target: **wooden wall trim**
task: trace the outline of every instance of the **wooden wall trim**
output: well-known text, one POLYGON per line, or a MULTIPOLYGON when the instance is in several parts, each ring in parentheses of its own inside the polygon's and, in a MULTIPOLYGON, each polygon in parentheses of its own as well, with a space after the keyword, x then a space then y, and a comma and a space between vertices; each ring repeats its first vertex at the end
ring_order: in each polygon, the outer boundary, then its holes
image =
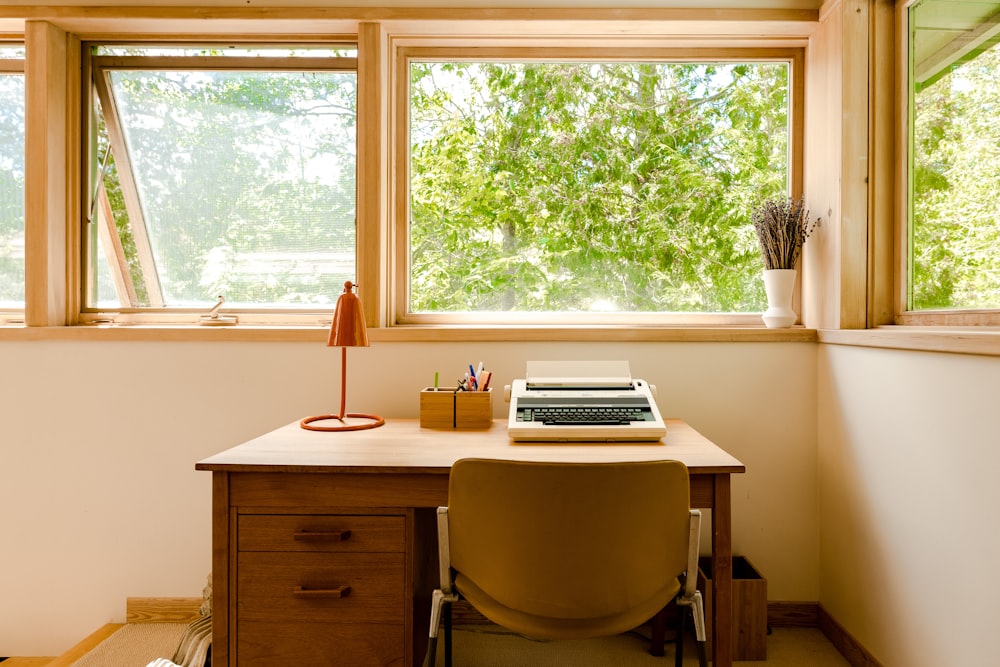
POLYGON ((71 667, 75 664, 88 653, 116 632, 124 627, 124 624, 118 623, 110 623, 104 625, 73 646, 67 651, 47 664, 46 667, 71 667))
POLYGON ((770 601, 767 605, 767 624, 771 627, 800 627, 813 628, 818 627, 818 613, 819 605, 815 602, 770 601))
POLYGON ((69 323, 68 276, 71 269, 67 249, 70 239, 67 232, 69 170, 68 157, 71 153, 69 110, 72 99, 69 93, 70 78, 67 74, 70 35, 48 22, 28 21, 25 31, 25 140, 27 148, 25 158, 25 321, 28 326, 55 326, 69 323))
POLYGON ((385 48, 382 28, 379 23, 366 22, 359 24, 358 39, 357 155, 356 224, 357 235, 356 274, 363 305, 366 322, 369 327, 385 326, 386 318, 379 305, 385 302, 385 281, 376 263, 364 261, 371 258, 384 256, 381 250, 386 234, 384 221, 385 217, 384 193, 386 186, 385 172, 386 156, 385 115, 383 107, 382 85, 385 75, 385 48))
POLYGON ((868 304, 870 156, 869 152, 871 59, 870 46, 870 0, 846 0, 843 4, 844 20, 843 55, 842 146, 842 178, 841 245, 840 252, 841 274, 839 320, 839 328, 858 329, 867 327, 868 304))
POLYGON ((897 168, 896 149, 898 116, 897 55, 895 37, 895 8, 892 0, 874 0, 871 13, 871 32, 870 139, 869 225, 870 253, 868 303, 868 326, 888 325, 894 323, 896 302, 895 295, 896 272, 894 267, 897 191, 897 168))
POLYGON ((827 613, 820 604, 818 611, 819 628, 835 647, 853 667, 884 667, 881 663, 842 626, 827 613))
POLYGON ((126 623, 188 623, 200 618, 200 607, 205 599, 200 597, 174 597, 166 598, 128 597, 126 603, 126 623))
POLYGON ((865 330, 821 330, 817 332, 818 343, 849 346, 929 352, 953 353, 1000 357, 1000 330, 990 327, 924 327, 902 326, 881 326, 865 330))
POLYGON ((822 225, 807 242, 802 251, 801 272, 802 320, 806 327, 839 327, 838 319, 840 275, 838 262, 840 215, 840 157, 837 153, 840 141, 841 126, 838 122, 842 82, 840 57, 842 38, 840 0, 832 7, 825 3, 820 14, 820 25, 809 40, 806 56, 806 79, 805 164, 803 192, 812 215, 822 219, 822 225))
POLYGON ((609 2, 605 7, 486 7, 472 1, 466 7, 418 7, 308 6, 277 2, 263 2, 250 7, 238 7, 209 2, 199 5, 173 6, 133 4, 95 6, 88 2, 69 1, 56 5, 18 5, 0 7, 0 18, 15 18, 47 20, 66 20, 85 19, 91 21, 122 17, 138 19, 169 20, 173 19, 220 20, 263 19, 282 21, 309 19, 377 21, 394 20, 481 20, 498 21, 509 20, 596 21, 601 22, 611 20, 631 21, 640 20, 689 22, 696 21, 812 23, 817 20, 818 10, 805 8, 674 7, 621 7, 609 2))
POLYGON ((807 327, 833 329, 864 329, 868 322, 870 145, 870 81, 871 55, 870 6, 876 0, 832 0, 821 7, 819 27, 810 38, 808 50, 805 196, 812 213, 823 220, 822 226, 803 248, 803 321, 807 327))

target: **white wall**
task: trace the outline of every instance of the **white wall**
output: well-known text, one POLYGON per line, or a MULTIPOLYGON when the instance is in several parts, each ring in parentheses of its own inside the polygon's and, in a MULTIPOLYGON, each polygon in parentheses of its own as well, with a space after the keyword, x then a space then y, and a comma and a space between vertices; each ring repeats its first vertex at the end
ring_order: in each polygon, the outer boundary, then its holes
MULTIPOLYGON (((313 343, 184 343, 18 342, 0 342, 0 536, 0 655, 57 655, 106 622, 123 622, 126 596, 200 596, 210 569, 210 474, 193 470, 198 460, 291 421, 339 407, 339 352, 313 343)), ((734 479, 734 545, 767 575, 771 600, 817 600, 819 595, 815 424, 816 346, 808 343, 532 343, 490 344, 376 343, 372 348, 348 350, 348 410, 376 411, 387 417, 416 417, 419 389, 431 382, 436 369, 444 379, 459 373, 465 363, 482 360, 497 371, 500 385, 522 374, 526 359, 629 359, 635 375, 657 385, 664 415, 683 418, 747 464, 748 473, 734 479)), ((505 416, 507 405, 500 399, 494 405, 496 416, 505 416)))
POLYGON ((818 353, 821 557, 820 597, 821 605, 886 667, 929 667, 996 664, 997 601, 1000 596, 1000 485, 997 481, 1000 468, 1000 358, 827 346, 821 346, 818 353))

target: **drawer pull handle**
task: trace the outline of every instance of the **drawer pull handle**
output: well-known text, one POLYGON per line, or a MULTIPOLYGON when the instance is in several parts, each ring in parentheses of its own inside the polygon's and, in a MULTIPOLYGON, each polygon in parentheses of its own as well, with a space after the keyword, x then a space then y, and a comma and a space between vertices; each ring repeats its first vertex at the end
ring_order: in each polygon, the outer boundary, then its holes
POLYGON ((344 541, 350 538, 351 534, 351 530, 345 529, 343 530, 320 531, 296 530, 294 534, 294 539, 298 541, 311 541, 315 542, 319 541, 330 542, 344 541))
POLYGON ((346 597, 350 594, 351 588, 348 584, 334 588, 316 589, 309 589, 302 586, 295 586, 292 591, 293 597, 301 599, 327 599, 334 598, 338 599, 346 597))

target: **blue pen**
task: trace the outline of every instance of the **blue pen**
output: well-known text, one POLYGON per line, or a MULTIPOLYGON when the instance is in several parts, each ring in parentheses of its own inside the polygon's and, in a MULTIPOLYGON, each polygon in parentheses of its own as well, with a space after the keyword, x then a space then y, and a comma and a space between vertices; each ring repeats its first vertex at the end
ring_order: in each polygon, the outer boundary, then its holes
POLYGON ((477 381, 473 365, 469 363, 469 379, 471 384, 471 388, 474 392, 477 388, 477 381))

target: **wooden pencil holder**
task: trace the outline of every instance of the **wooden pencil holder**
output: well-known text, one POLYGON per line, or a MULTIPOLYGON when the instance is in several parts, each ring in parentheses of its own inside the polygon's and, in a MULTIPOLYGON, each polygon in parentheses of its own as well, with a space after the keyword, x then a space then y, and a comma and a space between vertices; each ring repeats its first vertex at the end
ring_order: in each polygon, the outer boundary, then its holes
POLYGON ((420 391, 419 414, 419 423, 421 428, 452 429, 486 429, 492 425, 492 388, 485 391, 457 391, 453 389, 428 387, 420 391))

